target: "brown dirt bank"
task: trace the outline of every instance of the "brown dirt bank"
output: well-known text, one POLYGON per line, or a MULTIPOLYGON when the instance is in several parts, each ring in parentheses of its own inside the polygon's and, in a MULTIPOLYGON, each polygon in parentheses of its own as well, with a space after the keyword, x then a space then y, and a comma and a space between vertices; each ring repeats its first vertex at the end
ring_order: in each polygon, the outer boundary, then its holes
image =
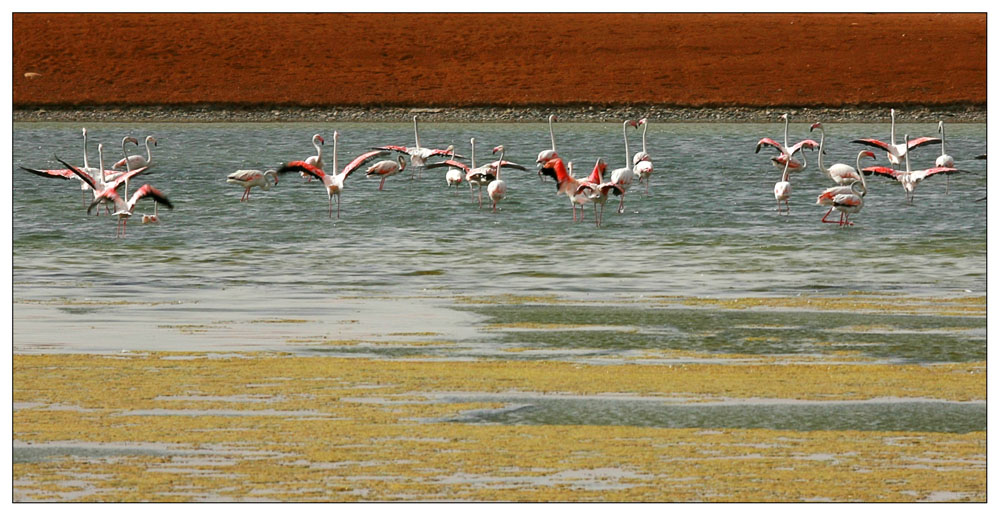
POLYGON ((13 15, 13 107, 109 105, 348 106, 463 106, 648 105, 705 107, 965 105, 986 106, 986 14, 379 14, 18 14, 13 15))

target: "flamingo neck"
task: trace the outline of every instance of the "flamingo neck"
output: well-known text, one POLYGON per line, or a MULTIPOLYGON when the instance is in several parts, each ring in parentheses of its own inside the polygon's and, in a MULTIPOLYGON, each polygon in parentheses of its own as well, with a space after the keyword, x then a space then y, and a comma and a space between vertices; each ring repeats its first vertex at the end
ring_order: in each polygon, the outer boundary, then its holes
POLYGON ((789 178, 789 170, 790 160, 786 160, 786 162, 781 179, 782 182, 788 182, 789 178))
POLYGON ((500 179, 500 170, 502 166, 504 155, 505 153, 505 149, 501 149, 501 154, 497 163, 497 168, 495 177, 498 182, 500 179))
POLYGON ((147 153, 147 161, 146 165, 148 166, 151 165, 151 149, 149 145, 149 137, 147 137, 145 141, 145 146, 147 153))
POLYGON ((471 150, 471 165, 470 169, 474 169, 476 168, 475 161, 475 140, 474 138, 470 140, 470 141, 472 149, 471 150))
POLYGON ((943 123, 939 125, 939 129, 941 133, 942 137, 941 138, 941 154, 944 155, 946 154, 945 147, 945 135, 943 123))
POLYGON ((648 128, 648 122, 644 122, 643 126, 644 126, 642 137, 643 149, 643 153, 647 153, 646 146, 646 131, 648 128))
POLYGON ((627 134, 627 121, 623 125, 623 132, 625 147, 625 162, 626 168, 629 168, 630 158, 629 148, 627 134))
POLYGON ((332 166, 332 171, 334 175, 338 173, 337 158, 338 135, 335 132, 334 137, 333 147, 332 166))
POLYGON ((552 146, 551 148, 554 152, 556 149, 553 129, 553 115, 550 115, 548 120, 549 124, 550 138, 552 146))
MULTIPOLYGON (((832 179, 829 169, 824 168, 823 164, 822 159, 825 137, 825 133, 824 129, 820 126, 821 138, 819 149, 818 162, 819 169, 826 174, 832 179)), ((803 158, 805 161, 805 155, 802 151, 803 158)))
MULTIPOLYGON (((904 153, 904 158, 906 170, 907 175, 909 175, 911 171, 910 167, 909 152, 904 153)), ((904 140, 908 142, 908 135, 904 135, 904 140)))
POLYGON ((416 147, 419 148, 421 147, 419 140, 417 118, 418 117, 414 116, 413 121, 414 128, 414 132, 416 147))
MULTIPOLYGON (((87 132, 84 128, 83 132, 84 146, 84 153, 83 157, 84 163, 84 168, 89 171, 88 152, 87 147, 88 149, 88 139, 87 132)), ((103 170, 102 173, 103 175, 103 170)))
POLYGON ((789 122, 787 114, 784 118, 785 118, 784 131, 784 141, 783 143, 786 150, 788 147, 788 130, 789 122))
MULTIPOLYGON (((320 162, 322 159, 322 148, 318 143, 316 139, 314 138, 312 142, 317 152, 317 156, 320 162)), ((148 150, 148 145, 147 148, 148 150)))
POLYGON ((895 113, 893 108, 890 112, 891 116, 891 120, 890 135, 891 142, 890 142, 893 146, 896 145, 895 128, 895 113))

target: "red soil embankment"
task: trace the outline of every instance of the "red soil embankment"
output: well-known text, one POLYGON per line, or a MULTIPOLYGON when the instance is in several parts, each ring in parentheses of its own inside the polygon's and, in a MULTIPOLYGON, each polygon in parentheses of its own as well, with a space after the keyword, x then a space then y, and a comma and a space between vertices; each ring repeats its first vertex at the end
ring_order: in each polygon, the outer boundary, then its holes
POLYGON ((13 105, 176 104, 220 103, 235 104, 453 106, 595 104, 659 104, 681 106, 832 106, 886 104, 986 104, 986 14, 198 14, 95 14, 13 14, 13 105), (26 71, 42 74, 28 79, 26 71))

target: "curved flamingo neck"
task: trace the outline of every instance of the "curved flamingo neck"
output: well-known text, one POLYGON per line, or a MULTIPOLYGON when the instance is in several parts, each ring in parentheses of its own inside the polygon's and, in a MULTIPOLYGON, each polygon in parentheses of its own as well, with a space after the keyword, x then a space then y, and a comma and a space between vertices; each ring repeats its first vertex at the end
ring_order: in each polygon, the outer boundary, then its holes
MULTIPOLYGON (((316 137, 314 137, 312 141, 313 145, 317 152, 317 156, 320 162, 322 159, 322 148, 318 142, 318 141, 316 137)), ((147 142, 147 152, 148 150, 148 140, 147 142)))
POLYGON ((862 185, 864 188, 865 192, 867 192, 867 187, 862 168, 861 163, 861 158, 865 153, 863 151, 858 154, 856 162, 858 174, 861 180, 862 185))
POLYGON ((151 165, 152 156, 151 155, 151 149, 149 145, 150 139, 149 135, 145 140, 145 146, 147 153, 147 161, 146 165, 148 166, 151 165))

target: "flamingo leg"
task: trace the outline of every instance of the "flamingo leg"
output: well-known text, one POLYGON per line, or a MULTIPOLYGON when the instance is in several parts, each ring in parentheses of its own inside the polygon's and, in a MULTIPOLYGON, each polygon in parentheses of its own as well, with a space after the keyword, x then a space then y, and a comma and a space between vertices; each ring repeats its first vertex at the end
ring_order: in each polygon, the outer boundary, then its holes
POLYGON ((337 198, 337 217, 339 220, 341 211, 340 200, 340 196, 338 193, 337 198))
POLYGON ((380 183, 378 190, 381 191, 383 188, 386 178, 387 177, 383 177, 380 183))
POLYGON ((947 175, 946 173, 946 194, 949 194, 950 192, 950 175, 947 175))
POLYGON ((624 213, 624 202, 625 194, 623 193, 620 200, 620 204, 618 209, 618 213, 620 214, 624 213))
POLYGON ((830 220, 827 220, 827 217, 832 213, 833 209, 834 208, 830 208, 826 213, 821 220, 821 222, 826 223, 839 223, 834 221, 830 220))
POLYGON ((329 201, 328 216, 331 220, 332 218, 332 196, 329 196, 328 201, 329 201))

